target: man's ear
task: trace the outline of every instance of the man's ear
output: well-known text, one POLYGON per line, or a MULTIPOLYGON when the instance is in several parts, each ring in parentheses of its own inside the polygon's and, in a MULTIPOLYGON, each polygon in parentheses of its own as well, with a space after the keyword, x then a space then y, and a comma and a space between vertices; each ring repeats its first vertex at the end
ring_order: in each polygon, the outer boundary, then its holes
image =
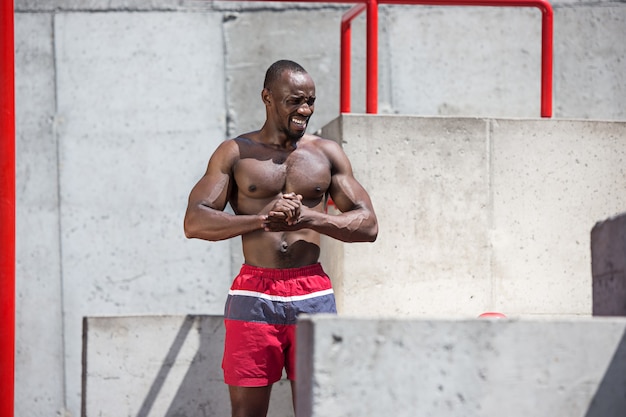
POLYGON ((270 99, 271 94, 269 90, 270 89, 264 88, 263 89, 261 93, 262 101, 265 103, 263 104, 270 105, 271 103, 271 97, 270 99))

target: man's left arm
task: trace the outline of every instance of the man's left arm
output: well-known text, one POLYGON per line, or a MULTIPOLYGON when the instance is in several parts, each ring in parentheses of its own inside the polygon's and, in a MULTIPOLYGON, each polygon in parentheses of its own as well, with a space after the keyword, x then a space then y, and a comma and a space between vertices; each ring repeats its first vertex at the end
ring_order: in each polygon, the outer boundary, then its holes
POLYGON ((331 162, 332 170, 331 183, 328 192, 340 214, 329 214, 303 208, 300 220, 306 227, 339 240, 347 242, 372 242, 376 240, 378 232, 378 225, 376 215, 369 195, 362 185, 358 182, 353 173, 351 163, 341 147, 334 141, 324 140, 323 149, 331 162))

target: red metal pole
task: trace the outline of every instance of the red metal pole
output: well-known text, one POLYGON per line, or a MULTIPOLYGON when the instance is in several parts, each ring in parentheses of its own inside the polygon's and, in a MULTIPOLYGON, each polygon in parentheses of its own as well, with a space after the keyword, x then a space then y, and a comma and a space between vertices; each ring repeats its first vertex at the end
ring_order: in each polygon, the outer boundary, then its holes
POLYGON ((342 16, 341 27, 340 62, 340 113, 349 113, 351 109, 351 21, 366 9, 365 3, 355 5, 342 16))
POLYGON ((541 85, 541 117, 552 117, 552 111, 553 45, 553 10, 551 5, 548 0, 377 0, 380 4, 415 5, 450 6, 481 6, 504 7, 537 7, 542 13, 542 40, 541 85))
POLYGON ((14 377, 15 337, 15 141, 14 70, 14 11, 13 0, 0 0, 0 417, 10 417, 14 415, 14 377))
POLYGON ((351 25, 347 23, 346 25, 342 19, 341 31, 340 52, 340 113, 349 113, 351 109, 351 29, 351 25))
POLYGON ((378 0, 367 0, 367 31, 366 35, 367 39, 366 76, 366 113, 371 114, 376 114, 378 110, 378 0))
POLYGON ((542 61, 541 65, 542 69, 541 78, 541 116, 545 118, 552 118, 552 93, 553 71, 553 10, 550 4, 546 2, 546 7, 542 11, 542 61))

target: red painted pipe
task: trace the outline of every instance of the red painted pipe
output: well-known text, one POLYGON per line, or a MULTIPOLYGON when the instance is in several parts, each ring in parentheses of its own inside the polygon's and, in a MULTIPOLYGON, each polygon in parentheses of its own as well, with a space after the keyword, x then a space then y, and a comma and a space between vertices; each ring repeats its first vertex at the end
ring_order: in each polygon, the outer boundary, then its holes
POLYGON ((340 62, 340 113, 349 113, 351 110, 351 21, 361 13, 366 10, 366 5, 363 3, 354 6, 350 9, 342 16, 341 25, 340 62))
POLYGON ((552 118, 552 104, 553 60, 553 9, 549 3, 545 0, 545 7, 541 8, 542 14, 542 61, 541 66, 542 70, 541 81, 541 116, 545 118, 552 118))
POLYGON ((366 75, 366 113, 371 114, 376 114, 378 110, 378 0, 368 0, 367 5, 367 29, 366 34, 367 38, 366 75))
POLYGON ((14 64, 14 17, 13 0, 0 0, 0 417, 10 417, 14 415, 15 302, 15 147, 14 64))
MULTIPOLYGON (((374 8, 374 3, 382 4, 452 6, 482 6, 505 7, 538 7, 542 13, 542 46, 541 79, 541 117, 552 117, 552 82, 553 60, 553 10, 548 0, 375 0, 368 0, 368 21, 369 23, 369 13, 378 14, 369 8, 374 8)), ((368 88, 367 103, 367 108, 371 109, 373 113, 377 113, 377 104, 372 104, 375 99, 377 103, 377 85, 373 85, 377 81, 373 81, 369 75, 373 69, 377 73, 378 65, 377 60, 369 57, 377 53, 377 25, 374 33, 374 27, 368 25, 367 40, 368 55, 367 66, 368 75, 367 84, 368 88)), ((350 33, 344 31, 350 28, 342 21, 342 53, 341 57, 342 87, 342 96, 350 96, 350 89, 349 84, 343 84, 343 79, 350 79, 350 56, 349 51, 345 54, 344 42, 350 42, 350 33)), ((347 109, 341 112, 349 112, 349 98, 347 109)), ((351 15, 350 20, 357 16, 351 15)))

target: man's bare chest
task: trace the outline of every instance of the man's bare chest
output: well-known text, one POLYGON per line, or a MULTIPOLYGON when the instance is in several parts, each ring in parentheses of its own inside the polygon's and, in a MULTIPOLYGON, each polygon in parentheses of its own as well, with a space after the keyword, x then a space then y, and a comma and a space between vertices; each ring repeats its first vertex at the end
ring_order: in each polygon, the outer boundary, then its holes
POLYGON ((240 193, 252 198, 269 198, 281 193, 294 192, 301 195, 305 198, 318 198, 325 194, 331 182, 331 167, 329 161, 320 153, 301 151, 295 151, 291 153, 277 153, 263 157, 253 157, 243 158, 234 166, 234 179, 240 193))

